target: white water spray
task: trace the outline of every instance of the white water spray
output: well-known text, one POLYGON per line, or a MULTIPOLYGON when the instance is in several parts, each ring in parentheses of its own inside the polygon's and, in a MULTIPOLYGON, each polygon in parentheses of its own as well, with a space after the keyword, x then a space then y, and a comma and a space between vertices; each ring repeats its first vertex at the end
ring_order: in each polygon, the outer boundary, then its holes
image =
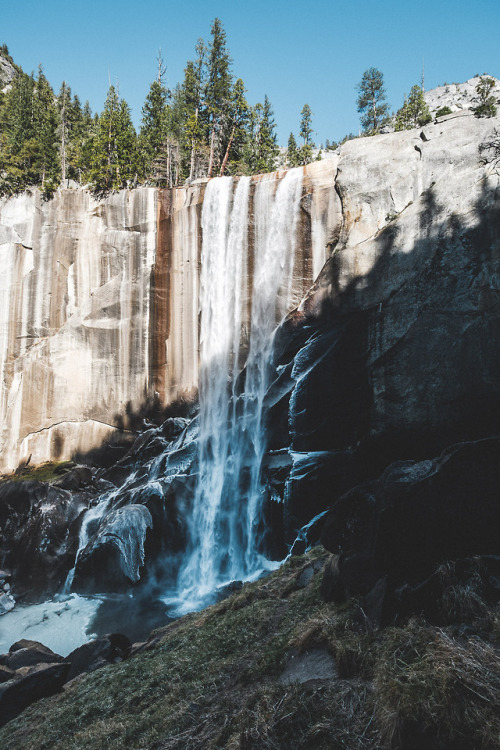
POLYGON ((203 239, 200 288, 201 332, 199 474, 192 513, 188 521, 190 542, 178 581, 178 593, 185 611, 202 605, 206 597, 222 584, 237 579, 248 579, 270 565, 260 552, 258 534, 264 490, 262 486, 261 469, 265 446, 263 419, 263 402, 268 385, 273 333, 276 323, 287 311, 291 294, 296 230, 302 186, 302 170, 292 170, 276 185, 275 179, 262 179, 256 187, 254 211, 255 223, 250 333, 244 394, 238 394, 238 364, 243 347, 242 330, 248 235, 249 178, 240 178, 233 196, 233 178, 223 178, 209 182, 204 199, 202 219, 203 239))

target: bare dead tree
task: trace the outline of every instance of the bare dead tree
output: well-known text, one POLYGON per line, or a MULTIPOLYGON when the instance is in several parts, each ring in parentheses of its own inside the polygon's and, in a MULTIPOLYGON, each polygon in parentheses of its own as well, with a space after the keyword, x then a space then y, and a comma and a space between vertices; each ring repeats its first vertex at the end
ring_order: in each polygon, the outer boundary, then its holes
POLYGON ((500 128, 495 128, 492 132, 488 139, 479 145, 480 160, 483 165, 487 165, 492 164, 496 171, 500 165, 500 128))

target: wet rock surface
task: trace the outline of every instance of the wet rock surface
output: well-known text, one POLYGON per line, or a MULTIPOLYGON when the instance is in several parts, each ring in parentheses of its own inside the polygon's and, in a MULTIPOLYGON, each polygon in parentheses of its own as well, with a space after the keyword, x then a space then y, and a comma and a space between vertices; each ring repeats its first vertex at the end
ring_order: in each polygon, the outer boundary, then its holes
MULTIPOLYGON (((500 506, 498 502, 498 488, 500 480, 500 437, 451 446, 436 459, 422 462, 398 462, 390 466, 378 480, 359 485, 340 498, 322 520, 321 543, 335 555, 326 570, 323 585, 323 595, 326 600, 340 602, 351 596, 374 596, 373 589, 377 585, 384 611, 379 614, 388 622, 393 615, 432 609, 434 573, 439 565, 476 556, 489 560, 489 568, 493 571, 498 550, 497 530, 500 526, 500 506)), ((494 594, 496 577, 490 574, 488 578, 494 594)))
POLYGON ((26 592, 35 597, 42 598, 55 592, 62 586, 78 547, 78 533, 81 513, 89 507, 90 495, 86 492, 71 492, 43 482, 26 480, 22 481, 8 481, 0 483, 0 545, 5 563, 12 572, 12 582, 18 592, 26 592))

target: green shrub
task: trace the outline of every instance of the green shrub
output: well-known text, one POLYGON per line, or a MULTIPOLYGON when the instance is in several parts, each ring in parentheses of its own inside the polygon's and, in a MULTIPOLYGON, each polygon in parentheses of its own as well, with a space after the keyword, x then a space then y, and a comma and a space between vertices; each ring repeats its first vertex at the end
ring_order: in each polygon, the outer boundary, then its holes
POLYGON ((478 117, 492 117, 497 115, 497 109, 495 105, 495 98, 491 93, 495 86, 495 79, 485 75, 480 77, 479 82, 476 87, 476 101, 478 101, 478 105, 473 110, 477 118, 478 117))
POLYGON ((438 118, 447 115, 452 114, 452 110, 448 106, 444 106, 437 110, 435 114, 435 118, 438 118))

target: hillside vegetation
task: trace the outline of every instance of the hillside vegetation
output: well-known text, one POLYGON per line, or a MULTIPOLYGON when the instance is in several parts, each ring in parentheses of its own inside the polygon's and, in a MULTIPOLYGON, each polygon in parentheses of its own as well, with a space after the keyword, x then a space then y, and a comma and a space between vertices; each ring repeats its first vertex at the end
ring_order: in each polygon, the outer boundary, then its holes
POLYGON ((36 703, 0 731, 0 746, 6 750, 83 750, 87 748, 172 750, 230 748, 234 750, 333 750, 343 748, 417 748, 454 750, 499 747, 500 721, 497 698, 500 687, 500 613, 487 606, 474 589, 473 581, 461 588, 453 585, 452 571, 443 567, 443 577, 450 579, 445 602, 448 624, 434 625, 417 618, 384 628, 373 627, 357 601, 351 600, 339 606, 323 601, 321 594, 322 570, 330 556, 319 546, 306 555, 290 559, 281 569, 257 583, 247 584, 229 598, 200 613, 189 615, 154 633, 130 659, 73 680, 60 695, 36 703))

